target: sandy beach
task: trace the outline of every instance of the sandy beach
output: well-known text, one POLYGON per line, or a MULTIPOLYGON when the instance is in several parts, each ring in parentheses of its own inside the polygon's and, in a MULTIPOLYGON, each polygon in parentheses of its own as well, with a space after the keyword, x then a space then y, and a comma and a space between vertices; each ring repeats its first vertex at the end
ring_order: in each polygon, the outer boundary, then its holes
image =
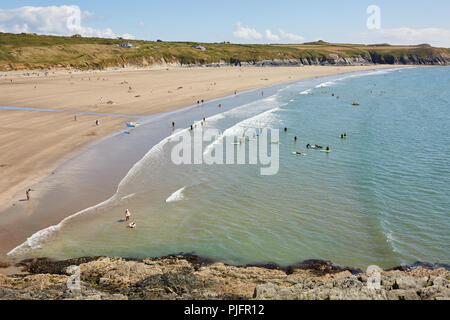
POLYGON ((129 116, 119 117, 81 114, 77 112, 93 112, 123 115, 142 115, 166 112, 197 103, 201 99, 206 101, 247 90, 266 87, 274 84, 350 72, 389 67, 393 66, 348 66, 344 67, 312 66, 311 67, 245 68, 157 68, 149 70, 123 70, 80 72, 61 71, 48 73, 48 76, 34 74, 26 75, 14 73, 0 78, 0 105, 5 106, 64 110, 68 112, 52 112, 21 110, 0 110, 1 119, 0 130, 0 168, 2 175, 0 182, 0 211, 23 202, 25 196, 25 190, 52 173, 62 161, 69 158, 81 148, 124 127, 129 116), (95 124, 96 119, 100 121, 100 126, 95 124))

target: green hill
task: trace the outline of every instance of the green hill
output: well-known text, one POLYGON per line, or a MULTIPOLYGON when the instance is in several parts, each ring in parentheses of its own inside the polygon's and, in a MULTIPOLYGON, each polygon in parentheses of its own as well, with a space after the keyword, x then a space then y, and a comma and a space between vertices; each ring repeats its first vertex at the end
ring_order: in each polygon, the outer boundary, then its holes
POLYGON ((60 68, 95 69, 100 69, 108 67, 121 67, 129 65, 143 66, 162 63, 195 64, 203 65, 221 63, 237 65, 242 64, 272 65, 329 64, 369 64, 373 63, 406 64, 450 64, 450 49, 432 47, 428 45, 406 46, 395 46, 384 44, 365 45, 339 44, 334 44, 321 41, 302 44, 247 45, 224 43, 210 43, 147 41, 135 40, 129 41, 138 48, 126 49, 118 45, 126 40, 116 39, 48 36, 29 34, 18 34, 0 33, 0 71, 60 68), (197 45, 204 46, 206 50, 195 49, 197 45))

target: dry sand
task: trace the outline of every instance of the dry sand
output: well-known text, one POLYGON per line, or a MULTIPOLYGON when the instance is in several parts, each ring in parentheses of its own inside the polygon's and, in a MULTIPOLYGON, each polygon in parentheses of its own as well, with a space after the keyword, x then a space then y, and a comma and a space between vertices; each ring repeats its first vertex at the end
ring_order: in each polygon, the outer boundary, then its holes
MULTIPOLYGON (((134 115, 139 115, 165 112, 196 103, 199 100, 208 100, 233 94, 238 92, 267 86, 278 83, 350 72, 390 67, 392 66, 348 66, 342 67, 320 66, 292 67, 263 68, 253 67, 241 68, 235 67, 213 68, 156 68, 149 70, 128 70, 77 72, 50 72, 48 76, 10 74, 0 78, 0 106, 30 107, 134 115)), ((0 211, 24 198, 26 188, 52 172, 61 161, 80 148, 123 127, 128 118, 90 115, 78 115, 75 122, 73 113, 64 113, 18 110, 0 110, 0 211), (97 119, 101 121, 101 126, 94 126, 97 119)))

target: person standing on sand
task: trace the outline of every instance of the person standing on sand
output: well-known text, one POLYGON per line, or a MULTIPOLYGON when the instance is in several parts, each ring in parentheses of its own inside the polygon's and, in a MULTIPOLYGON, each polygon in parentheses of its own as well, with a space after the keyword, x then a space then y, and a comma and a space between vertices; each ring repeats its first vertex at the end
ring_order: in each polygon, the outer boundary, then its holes
POLYGON ((131 213, 128 208, 125 213, 125 217, 126 221, 129 221, 131 216, 131 213))
POLYGON ((28 201, 30 200, 30 192, 33 190, 29 189, 26 191, 27 202, 28 201))

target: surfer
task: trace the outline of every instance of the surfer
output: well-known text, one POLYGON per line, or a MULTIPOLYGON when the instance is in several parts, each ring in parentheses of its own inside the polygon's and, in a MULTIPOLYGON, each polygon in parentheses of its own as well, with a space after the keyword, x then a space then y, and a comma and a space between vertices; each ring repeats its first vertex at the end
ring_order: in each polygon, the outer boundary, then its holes
POLYGON ((330 148, 331 147, 327 146, 326 151, 330 151, 330 148))
POLYGON ((126 222, 127 221, 129 221, 131 216, 131 213, 128 208, 125 213, 126 222))
POLYGON ((298 139, 296 135, 294 138, 295 143, 296 142, 297 142, 298 139))

